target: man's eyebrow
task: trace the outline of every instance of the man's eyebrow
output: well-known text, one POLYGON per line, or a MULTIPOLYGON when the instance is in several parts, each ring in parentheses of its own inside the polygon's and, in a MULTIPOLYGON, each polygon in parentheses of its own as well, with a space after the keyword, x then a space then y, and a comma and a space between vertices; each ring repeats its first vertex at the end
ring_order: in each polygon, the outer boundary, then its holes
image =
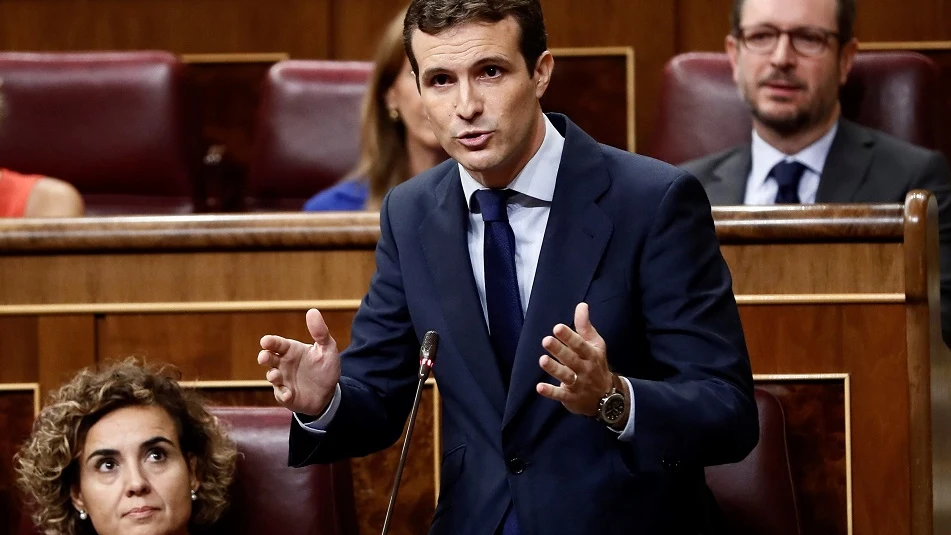
POLYGON ((421 74, 419 78, 421 80, 426 80, 433 76, 437 74, 442 74, 447 72, 445 68, 441 67, 431 67, 424 70, 421 74))
POLYGON ((494 55, 479 59, 473 66, 480 67, 488 64, 492 64, 509 65, 509 60, 502 56, 498 55, 494 55))

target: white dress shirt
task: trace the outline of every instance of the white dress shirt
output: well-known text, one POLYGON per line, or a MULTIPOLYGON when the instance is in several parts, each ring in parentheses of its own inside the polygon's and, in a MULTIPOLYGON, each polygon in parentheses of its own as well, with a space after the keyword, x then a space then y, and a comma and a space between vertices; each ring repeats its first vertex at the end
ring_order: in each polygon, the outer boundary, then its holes
MULTIPOLYGON (((506 209, 515 238, 515 256, 516 270, 523 315, 527 312, 539 257, 548 220, 565 141, 563 137, 545 116, 545 136, 539 149, 507 188, 517 193, 508 199, 506 209)), ((472 177, 460 163, 458 169, 469 212, 469 226, 467 238, 470 261, 485 320, 488 326, 484 266, 484 235, 485 225, 480 213, 473 212, 472 199, 475 191, 486 188, 472 177)), ((331 421, 339 406, 341 394, 338 384, 333 400, 320 418, 306 424, 297 420, 304 428, 313 433, 322 434, 331 421)), ((618 439, 630 440, 634 433, 634 409, 633 390, 629 380, 622 376, 631 395, 629 419, 618 439)), ((543 351, 539 340, 539 355, 543 351)))
POLYGON ((799 184, 798 191, 801 204, 814 204, 823 168, 838 127, 837 121, 828 132, 813 143, 794 155, 787 155, 769 144, 758 135, 754 129, 752 135, 751 160, 751 170, 747 181, 744 204, 749 205, 774 205, 779 183, 768 174, 781 161, 797 161, 806 167, 799 184))

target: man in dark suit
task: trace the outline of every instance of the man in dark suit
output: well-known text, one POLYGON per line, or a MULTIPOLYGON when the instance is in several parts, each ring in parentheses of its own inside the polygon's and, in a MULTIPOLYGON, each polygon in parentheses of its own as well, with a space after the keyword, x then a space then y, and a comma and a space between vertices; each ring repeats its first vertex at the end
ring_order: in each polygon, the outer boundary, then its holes
POLYGON ((947 160, 940 154, 842 119, 838 93, 852 66, 858 44, 853 35, 855 0, 734 0, 732 33, 725 40, 737 86, 749 105, 753 118, 752 142, 680 166, 700 179, 712 204, 839 203, 904 202, 905 195, 914 188, 934 191, 939 204, 942 331, 946 343, 951 342, 951 173, 947 160))
POLYGON ((756 445, 758 430, 750 367, 728 269, 720 253, 707 200, 699 181, 672 166, 598 144, 564 116, 543 114, 539 104, 553 70, 539 0, 415 0, 408 9, 404 39, 427 113, 440 142, 452 159, 393 189, 383 202, 376 272, 352 325, 350 345, 341 357, 318 310, 306 313, 314 344, 265 335, 258 358, 279 402, 296 413, 290 436, 290 464, 300 465, 368 454, 392 445, 400 436, 414 396, 419 342, 429 329, 442 335, 434 371, 443 401, 441 490, 430 534, 718 533, 719 512, 704 479, 704 466, 741 460, 756 445))

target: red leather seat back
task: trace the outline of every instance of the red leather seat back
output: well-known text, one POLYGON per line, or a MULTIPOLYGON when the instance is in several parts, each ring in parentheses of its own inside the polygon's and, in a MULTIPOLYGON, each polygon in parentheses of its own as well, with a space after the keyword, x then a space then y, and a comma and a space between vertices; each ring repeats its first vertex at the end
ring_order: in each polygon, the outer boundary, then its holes
MULTIPOLYGON (((665 161, 677 164, 714 153, 749 141, 752 124, 749 110, 734 84, 728 58, 725 53, 689 53, 676 56, 669 61, 665 69, 658 127, 651 143, 650 155, 665 161)), ((852 72, 840 93, 844 117, 866 126, 884 131, 907 141, 934 149, 938 144, 935 114, 937 103, 938 68, 931 59, 913 52, 862 52, 857 55, 852 72)))
POLYGON ((230 508, 212 530, 215 533, 234 535, 272 533, 286 535, 356 535, 356 522, 351 475, 348 462, 293 468, 287 466, 289 428, 292 417, 290 412, 280 407, 212 407, 211 412, 230 425, 230 435, 237 445, 239 452, 236 478, 232 487, 230 508))
POLYGON ((189 96, 184 84, 184 67, 174 55, 164 52, 139 52, 27 53, 14 52, 0 53, 0 92, 5 100, 3 115, 0 119, 0 166, 27 173, 41 174, 63 179, 73 184, 84 196, 89 214, 146 213, 187 213, 203 207, 203 195, 193 182, 200 159, 198 122, 189 111, 189 96))
POLYGON ((288 60, 277 63, 270 70, 264 83, 255 131, 245 201, 248 210, 300 210, 307 199, 317 192, 337 182, 353 169, 358 159, 361 104, 372 67, 370 62, 288 60))
POLYGON ((760 435, 758 444, 744 460, 738 463, 710 467, 706 468, 706 479, 723 512, 729 532, 734 535, 800 535, 799 519, 787 448, 784 413, 780 401, 764 389, 755 388, 755 398, 759 414, 760 435))

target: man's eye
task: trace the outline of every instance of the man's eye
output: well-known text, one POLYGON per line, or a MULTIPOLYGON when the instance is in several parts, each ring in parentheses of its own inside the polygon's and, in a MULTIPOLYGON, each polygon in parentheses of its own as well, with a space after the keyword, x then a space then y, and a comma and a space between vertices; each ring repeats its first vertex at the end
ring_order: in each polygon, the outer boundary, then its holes
POLYGON ((754 32, 749 34, 748 34, 746 38, 748 42, 756 44, 768 43, 775 38, 775 34, 768 32, 754 32))
POLYGON ((449 77, 444 74, 439 74, 432 77, 431 81, 432 85, 439 86, 445 85, 449 83, 449 77))
POLYGON ((824 44, 825 40, 825 36, 824 35, 812 32, 804 32, 796 36, 798 39, 811 45, 819 45, 824 44))
POLYGON ((487 77, 493 78, 498 76, 501 74, 501 70, 497 67, 493 66, 487 66, 484 71, 487 77))

